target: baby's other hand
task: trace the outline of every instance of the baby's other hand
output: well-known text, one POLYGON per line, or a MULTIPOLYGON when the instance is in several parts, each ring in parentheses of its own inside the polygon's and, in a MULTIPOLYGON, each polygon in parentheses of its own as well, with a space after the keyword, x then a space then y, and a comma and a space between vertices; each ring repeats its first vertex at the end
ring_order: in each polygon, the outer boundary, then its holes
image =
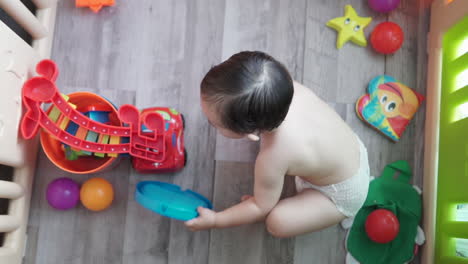
POLYGON ((185 222, 186 227, 187 227, 192 231, 198 231, 203 230, 210 229, 215 227, 216 219, 216 214, 217 213, 212 210, 202 207, 198 207, 197 210, 199 214, 200 215, 196 218, 185 222))
POLYGON ((243 195, 241 198, 241 200, 242 202, 249 199, 253 197, 252 195, 243 195))

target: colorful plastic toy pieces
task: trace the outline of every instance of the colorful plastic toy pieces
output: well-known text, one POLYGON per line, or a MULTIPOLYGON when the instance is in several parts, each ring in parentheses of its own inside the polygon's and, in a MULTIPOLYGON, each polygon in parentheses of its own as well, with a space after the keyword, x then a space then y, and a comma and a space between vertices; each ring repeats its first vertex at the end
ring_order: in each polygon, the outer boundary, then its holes
POLYGON ((395 78, 385 75, 380 75, 371 80, 368 87, 368 93, 359 98, 356 104, 356 110, 358 117, 369 125, 394 141, 398 141, 424 99, 424 97, 410 88, 397 81, 395 78))
POLYGON ((163 117, 157 112, 151 112, 141 117, 138 109, 131 105, 124 105, 119 108, 118 112, 119 120, 128 125, 127 127, 106 125, 92 120, 71 106, 63 96, 59 93, 55 83, 58 73, 57 67, 53 61, 49 60, 43 60, 38 64, 36 69, 40 76, 33 77, 24 84, 23 91, 23 102, 27 110, 21 122, 21 133, 26 140, 34 137, 40 127, 63 143, 75 149, 79 150, 99 153, 116 154, 128 153, 133 156, 154 162, 161 162, 165 159, 166 151, 164 121, 163 117), (93 142, 76 136, 69 133, 53 120, 49 116, 41 107, 43 103, 51 103, 52 107, 56 107, 62 116, 67 118, 78 125, 88 133, 93 132, 110 139, 108 143, 93 142), (141 132, 141 125, 145 125, 146 127, 154 132, 151 136, 145 135, 141 132), (123 138, 129 139, 129 143, 124 143, 123 138))
POLYGON ((96 13, 100 11, 100 9, 104 6, 112 6, 115 4, 115 0, 76 0, 75 4, 77 8, 78 7, 89 7, 92 11, 96 13))
POLYGON ((345 12, 344 16, 332 19, 325 24, 339 32, 338 33, 336 44, 337 49, 341 49, 346 42, 350 40, 358 45, 363 46, 367 46, 367 41, 364 34, 363 30, 373 19, 369 17, 359 17, 356 12, 351 5, 345 5, 345 12))

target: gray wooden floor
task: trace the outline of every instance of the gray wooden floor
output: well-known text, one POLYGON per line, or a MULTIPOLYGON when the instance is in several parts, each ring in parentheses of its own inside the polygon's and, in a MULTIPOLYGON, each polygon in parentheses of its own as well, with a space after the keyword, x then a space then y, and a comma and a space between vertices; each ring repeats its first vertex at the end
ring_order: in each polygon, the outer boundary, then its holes
MULTIPOLYGON (((95 175, 69 175, 54 167, 41 151, 39 158, 28 231, 28 246, 24 263, 51 264, 133 263, 137 264, 164 263, 228 264, 233 263, 312 263, 325 264, 344 263, 344 232, 338 227, 291 239, 276 239, 269 236, 262 224, 208 232, 191 233, 179 222, 160 217, 138 206, 133 199, 134 186, 141 180, 158 180, 172 182, 197 191, 213 200, 215 208, 220 210, 239 201, 241 195, 252 193, 253 160, 259 147, 244 140, 235 141, 222 138, 208 124, 199 107, 199 83, 204 74, 215 64, 242 50, 263 50, 284 62, 296 80, 302 82, 331 104, 362 138, 369 150, 371 173, 377 176, 386 164, 399 159, 408 160, 415 168, 415 182, 421 184, 423 144, 424 106, 419 112, 399 143, 393 144, 363 124, 354 114, 354 102, 364 93, 370 79, 379 74, 390 74, 424 94, 425 88, 425 37, 427 30, 427 10, 422 10, 411 1, 402 1, 400 8, 389 15, 380 15, 371 11, 364 0, 296 0, 292 1, 270 0, 243 1, 239 0, 150 0, 130 1, 116 0, 117 5, 94 14, 88 10, 74 8, 72 0, 60 1, 52 58, 59 64, 61 72, 58 82, 61 91, 67 93, 81 90, 97 92, 118 104, 131 103, 140 108, 155 106, 172 106, 184 113, 187 119, 186 140, 190 161, 184 171, 168 175, 141 175, 133 171, 128 161, 123 161, 113 170, 95 175), (325 26, 326 20, 343 15, 343 7, 351 2, 359 15, 375 17, 366 31, 367 35, 378 22, 389 20, 398 22, 404 30, 406 39, 401 50, 392 56, 377 55, 370 49, 347 44, 339 51, 335 49, 336 32, 325 26), (45 188, 53 178, 67 176, 82 182, 92 176, 104 177, 113 183, 116 193, 115 203, 108 211, 93 213, 81 207, 67 212, 58 212, 51 209, 45 200, 45 188)), ((289 181, 284 195, 291 195, 294 186, 289 181)))

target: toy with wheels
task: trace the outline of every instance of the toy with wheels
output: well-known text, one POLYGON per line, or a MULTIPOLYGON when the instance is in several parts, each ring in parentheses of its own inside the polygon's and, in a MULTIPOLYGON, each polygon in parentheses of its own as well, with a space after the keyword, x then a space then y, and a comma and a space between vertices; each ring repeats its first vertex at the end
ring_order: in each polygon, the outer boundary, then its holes
POLYGON ((424 243, 424 233, 419 226, 422 210, 420 189, 408 183, 411 177, 411 169, 406 161, 397 161, 386 166, 381 176, 371 181, 367 198, 363 206, 354 218, 343 221, 342 226, 349 231, 345 242, 348 253, 346 259, 346 264, 404 264, 412 260, 417 251, 418 247, 424 243))
MULTIPOLYGON (((160 162, 154 162, 136 157, 132 158, 132 164, 134 169, 141 173, 170 172, 181 169, 185 166, 187 157, 184 147, 184 140, 183 136, 184 128, 184 120, 182 114, 172 108, 160 107, 155 107, 142 110, 143 119, 148 113, 157 113, 162 116, 165 124, 164 126, 164 130, 167 135, 166 140, 166 158, 160 162)), ((142 135, 150 136, 153 132, 144 126, 142 126, 142 135)))
MULTIPOLYGON (((185 163, 182 116, 174 110, 169 108, 155 108, 145 111, 143 115, 133 105, 123 105, 118 109, 105 99, 95 94, 84 92, 73 93, 68 96, 60 94, 55 84, 58 73, 57 67, 52 60, 44 60, 38 63, 36 70, 39 75, 28 80, 23 87, 23 102, 27 111, 21 121, 21 133, 26 140, 35 136, 42 126, 41 141, 47 155, 55 165, 69 172, 85 174, 99 171, 110 165, 119 154, 130 154, 135 160, 134 165, 138 168, 142 160, 152 164, 151 172, 166 171, 174 171, 182 168, 185 163), (42 110, 42 104, 50 103, 51 107, 47 110, 42 110), (99 111, 105 115, 97 115, 99 111), (165 115, 171 115, 168 120, 165 115)), ((145 171, 151 170, 145 167, 145 171)))

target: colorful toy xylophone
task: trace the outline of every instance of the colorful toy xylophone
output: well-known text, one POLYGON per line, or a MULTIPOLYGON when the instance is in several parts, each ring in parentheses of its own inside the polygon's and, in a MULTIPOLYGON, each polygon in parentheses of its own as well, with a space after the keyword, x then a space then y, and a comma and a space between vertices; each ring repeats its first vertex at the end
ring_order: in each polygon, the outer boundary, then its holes
POLYGON ((138 109, 131 105, 122 105, 118 111, 118 119, 129 126, 124 127, 108 125, 95 121, 75 109, 76 107, 68 103, 68 98, 60 94, 55 84, 58 74, 58 68, 52 60, 44 60, 38 63, 36 70, 39 75, 30 79, 24 84, 22 98, 27 111, 23 117, 20 128, 24 139, 31 139, 36 135, 40 127, 63 143, 73 149, 89 153, 93 153, 97 156, 101 157, 105 154, 112 157, 118 154, 127 153, 134 157, 154 162, 164 161, 166 152, 163 116, 155 112, 150 113, 140 116, 138 109), (143 125, 154 131, 153 135, 144 135, 139 128, 143 125), (67 127, 71 124, 77 124, 77 133, 72 134, 68 132, 67 127), (51 109, 48 113, 41 108, 43 103, 51 103, 51 109))

